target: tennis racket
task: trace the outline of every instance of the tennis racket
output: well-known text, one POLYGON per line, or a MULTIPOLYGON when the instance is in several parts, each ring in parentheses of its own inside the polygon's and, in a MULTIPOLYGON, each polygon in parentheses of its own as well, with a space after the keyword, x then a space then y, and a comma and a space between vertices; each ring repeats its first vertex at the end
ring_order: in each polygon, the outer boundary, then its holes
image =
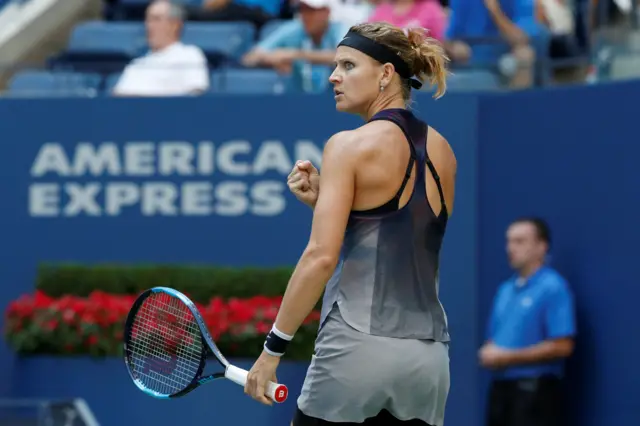
MULTIPOLYGON (((142 293, 135 301, 126 320, 124 334, 124 354, 126 366, 133 381, 140 390, 153 397, 160 398, 174 398, 184 396, 198 387, 215 379, 226 378, 241 386, 245 387, 248 372, 229 363, 216 346, 197 307, 188 297, 176 290, 164 287, 155 287, 142 293), (204 374, 205 365, 212 354, 218 362, 219 370, 208 374, 204 374)), ((284 402, 289 394, 286 385, 270 382, 267 387, 266 396, 278 403, 284 402)))

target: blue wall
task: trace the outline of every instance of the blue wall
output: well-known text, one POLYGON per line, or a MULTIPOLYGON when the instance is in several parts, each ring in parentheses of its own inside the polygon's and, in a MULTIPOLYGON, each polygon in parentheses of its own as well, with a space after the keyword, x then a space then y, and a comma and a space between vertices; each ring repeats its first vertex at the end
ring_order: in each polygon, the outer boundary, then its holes
POLYGON ((570 364, 572 399, 576 425, 640 425, 640 407, 632 396, 640 382, 635 362, 640 359, 640 344, 634 339, 640 322, 635 317, 640 290, 637 285, 635 264, 640 242, 640 227, 636 224, 640 213, 640 175, 637 163, 640 153, 638 141, 638 110, 634 97, 640 96, 640 84, 625 84, 544 92, 532 92, 506 97, 491 97, 482 100, 479 117, 479 206, 478 249, 479 259, 478 287, 480 318, 487 318, 491 298, 499 281, 508 272, 503 250, 503 234, 508 221, 521 214, 537 214, 547 217, 553 230, 552 263, 567 277, 576 295, 579 318, 578 356, 570 364))
MULTIPOLYGON (((332 99, 294 96, 155 100, 136 99, 0 101, 0 192, 5 198, 0 215, 0 283, 0 305, 32 289, 36 264, 42 261, 206 263, 236 265, 271 265, 294 264, 307 239, 311 213, 285 193, 283 183, 291 163, 301 156, 314 159, 323 143, 332 133, 359 125, 359 119, 334 113, 332 99), (101 149, 103 163, 87 161, 90 148, 101 149), (183 168, 172 172, 172 164, 183 168)), ((633 396, 639 379, 632 373, 639 345, 621 340, 634 323, 629 319, 638 292, 629 280, 640 232, 632 219, 640 213, 639 180, 630 163, 640 153, 633 118, 621 105, 633 105, 640 96, 640 84, 488 96, 449 95, 437 102, 420 96, 416 111, 449 139, 457 153, 459 168, 456 207, 445 243, 442 265, 443 298, 452 328, 452 387, 447 417, 448 425, 482 425, 486 375, 477 368, 476 356, 494 289, 509 273, 504 257, 503 232, 512 217, 536 212, 549 218, 555 232, 553 262, 570 280, 580 305, 579 354, 570 367, 576 426, 640 424, 640 412, 633 396), (624 344, 624 350, 610 350, 624 344)), ((108 404, 83 376, 123 378, 109 380, 110 391, 124 396, 121 403, 159 404, 136 392, 115 360, 100 367, 86 367, 77 380, 39 379, 41 372, 53 369, 51 361, 18 360, 2 347, 0 365, 10 367, 0 372, 0 394, 24 397, 76 393, 87 397, 105 425, 123 425, 108 404)), ((215 384, 196 392, 178 404, 202 408, 186 410, 195 420, 215 411, 231 423, 239 409, 251 425, 255 417, 274 426, 289 417, 291 405, 273 409, 278 413, 263 417, 251 401, 229 396, 215 384), (232 398, 217 406, 212 398, 232 398)), ((170 408, 152 410, 154 424, 167 424, 170 408)), ((301 369, 292 366, 290 384, 299 384, 301 369)))

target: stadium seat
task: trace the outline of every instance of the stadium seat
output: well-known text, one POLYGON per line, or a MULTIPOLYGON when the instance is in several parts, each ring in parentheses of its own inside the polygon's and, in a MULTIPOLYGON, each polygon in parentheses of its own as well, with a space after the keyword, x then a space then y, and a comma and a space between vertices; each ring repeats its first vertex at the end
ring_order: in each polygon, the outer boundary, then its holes
POLYGON ((206 56, 211 67, 217 67, 223 65, 237 65, 241 56, 247 52, 252 46, 255 36, 255 27, 251 24, 247 22, 194 23, 189 21, 185 26, 182 41, 186 44, 192 44, 201 48, 206 56))
POLYGON ((103 91, 105 95, 109 95, 112 91, 120 78, 122 74, 123 73, 115 73, 107 76, 104 81, 104 87, 103 91))
POLYGON ((146 47, 146 42, 144 28, 141 23, 122 23, 100 22, 96 21, 80 24, 74 28, 67 47, 64 52, 51 60, 51 67, 55 69, 64 69, 83 72, 111 73, 120 71, 134 58, 142 53, 146 47))
POLYGON ((447 86, 450 91, 473 91, 496 90, 500 90, 500 81, 496 74, 485 70, 460 70, 454 72, 447 80, 447 86))
POLYGON ((272 70, 262 69, 229 69, 215 72, 214 71, 212 79, 216 79, 216 84, 219 84, 220 92, 224 93, 241 94, 280 94, 286 91, 288 83, 288 77, 283 76, 272 70))
POLYGON ((224 72, 216 70, 210 73, 210 81, 209 94, 221 93, 224 89, 223 84, 223 76, 224 72))
POLYGON ((283 20, 271 20, 273 21, 268 21, 262 28, 259 35, 259 40, 263 40, 264 39, 272 33, 279 27, 287 21, 283 20))
POLYGON ((87 74, 64 72, 56 72, 37 70, 30 70, 20 72, 13 76, 8 85, 7 95, 14 97, 92 97, 97 95, 100 82, 100 76, 96 74, 87 74))

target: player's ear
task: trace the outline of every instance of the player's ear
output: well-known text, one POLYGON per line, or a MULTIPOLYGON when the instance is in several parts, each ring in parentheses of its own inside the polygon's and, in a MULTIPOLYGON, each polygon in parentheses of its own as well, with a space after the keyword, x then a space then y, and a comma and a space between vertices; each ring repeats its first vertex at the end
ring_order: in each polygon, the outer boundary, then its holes
POLYGON ((387 87, 390 83, 392 78, 395 71, 393 66, 389 63, 385 63, 382 67, 382 74, 380 82, 380 87, 387 87))

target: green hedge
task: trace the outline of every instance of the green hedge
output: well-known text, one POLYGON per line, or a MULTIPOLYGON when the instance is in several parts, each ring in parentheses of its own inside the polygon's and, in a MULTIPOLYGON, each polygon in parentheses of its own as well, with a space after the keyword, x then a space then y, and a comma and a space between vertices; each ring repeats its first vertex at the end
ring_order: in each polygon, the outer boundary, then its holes
POLYGON ((87 297, 93 290, 99 290, 114 294, 138 294, 151 287, 162 286, 174 288, 187 294, 195 301, 206 302, 213 296, 246 298, 257 295, 276 296, 283 295, 292 272, 291 267, 267 268, 229 268, 210 266, 148 265, 121 265, 113 264, 91 265, 65 264, 44 264, 39 266, 36 287, 54 298, 67 294, 87 297))

